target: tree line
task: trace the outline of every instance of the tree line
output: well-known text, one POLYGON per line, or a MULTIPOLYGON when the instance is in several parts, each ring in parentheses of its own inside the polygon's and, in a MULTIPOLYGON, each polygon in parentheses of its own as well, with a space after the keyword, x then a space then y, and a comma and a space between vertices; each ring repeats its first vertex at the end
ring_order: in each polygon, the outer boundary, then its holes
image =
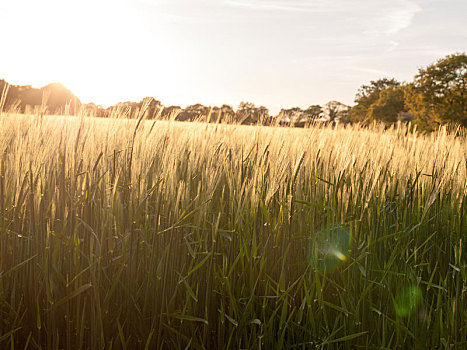
POLYGON ((355 103, 345 121, 367 124, 377 121, 388 123, 394 123, 398 121, 410 121, 417 125, 420 129, 430 131, 435 129, 442 124, 456 124, 467 127, 467 55, 463 53, 456 53, 445 57, 426 67, 420 69, 412 82, 403 83, 391 78, 383 78, 362 86, 357 93, 355 103))
POLYGON ((412 82, 400 82, 393 78, 381 78, 360 87, 355 97, 355 105, 351 107, 337 101, 331 101, 323 105, 312 105, 304 109, 297 107, 281 109, 278 115, 272 116, 265 106, 257 106, 251 102, 241 102, 236 110, 229 105, 211 107, 200 104, 189 105, 185 109, 178 106, 165 106, 153 97, 147 97, 139 102, 122 102, 107 108, 92 103, 84 104, 61 84, 54 83, 38 89, 27 86, 19 86, 9 85, 5 80, 0 80, 0 112, 55 114, 68 114, 98 117, 124 117, 133 118, 144 117, 148 119, 168 119, 182 121, 199 121, 247 124, 302 126, 312 122, 353 123, 368 125, 374 122, 382 122, 388 124, 399 122, 411 122, 426 131, 435 130, 439 125, 450 123, 467 127, 467 57, 466 53, 456 53, 445 57, 426 67, 420 69, 412 82))

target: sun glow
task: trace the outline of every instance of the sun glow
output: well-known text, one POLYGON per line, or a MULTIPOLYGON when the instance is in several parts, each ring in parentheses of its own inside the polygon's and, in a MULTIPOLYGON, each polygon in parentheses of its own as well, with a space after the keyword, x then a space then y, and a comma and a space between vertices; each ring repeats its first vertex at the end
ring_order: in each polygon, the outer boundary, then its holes
POLYGON ((85 102, 92 101, 106 105, 119 101, 131 99, 137 100, 160 89, 162 95, 162 86, 170 88, 171 82, 177 79, 176 62, 170 59, 171 51, 158 34, 157 28, 147 29, 144 15, 137 6, 132 6, 126 1, 96 1, 67 2, 52 0, 41 2, 30 0, 23 0, 18 2, 10 2, 5 9, 7 16, 7 25, 14 29, 15 35, 7 38, 7 46, 18 46, 15 54, 5 58, 10 74, 4 78, 14 84, 27 84, 31 82, 39 87, 54 81, 61 82, 85 102), (20 15, 26 25, 13 23, 13 19, 20 15), (26 43, 19 46, 17 42, 26 43))
POLYGON ((241 100, 267 106, 272 114, 277 114, 281 108, 303 107, 335 100, 351 105, 359 85, 390 75, 400 81, 410 81, 419 67, 429 64, 440 57, 463 49, 465 40, 460 33, 465 33, 464 2, 447 6, 441 1, 422 2, 411 0, 378 1, 366 0, 351 2, 342 0, 324 1, 201 0, 1 0, 0 5, 0 21, 3 28, 0 51, 0 77, 13 84, 43 86, 55 81, 64 84, 84 102, 92 101, 105 106, 120 101, 136 101, 151 95, 164 103, 185 106, 189 104, 221 105, 225 103, 236 107, 241 100), (431 26, 434 20, 440 26, 431 26))

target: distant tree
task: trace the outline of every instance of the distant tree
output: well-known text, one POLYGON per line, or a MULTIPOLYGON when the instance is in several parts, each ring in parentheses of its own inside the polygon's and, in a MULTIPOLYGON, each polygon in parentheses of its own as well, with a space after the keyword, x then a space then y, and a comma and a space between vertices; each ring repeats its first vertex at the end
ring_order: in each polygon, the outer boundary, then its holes
POLYGON ((372 105, 378 101, 381 91, 392 88, 396 88, 402 85, 396 80, 392 78, 383 78, 378 80, 369 82, 370 84, 361 86, 356 95, 355 100, 356 105, 351 108, 350 112, 349 119, 354 122, 358 122, 367 123, 371 121, 370 112, 372 105))
POLYGON ((161 118, 164 119, 175 119, 182 110, 183 109, 179 106, 167 106, 169 107, 164 107, 161 114, 161 118))
POLYGON ((144 117, 148 119, 154 119, 159 117, 163 109, 162 103, 158 100, 157 100, 153 97, 145 97, 144 99, 140 101, 137 105, 139 111, 144 113, 144 117))
POLYGON ((370 121, 381 121, 387 123, 392 123, 397 122, 400 113, 406 110, 405 106, 404 97, 404 89, 401 87, 396 87, 392 86, 380 91, 378 98, 370 107, 368 113, 368 117, 370 121))
POLYGON ((106 109, 108 117, 113 118, 126 118, 130 119, 133 118, 137 118, 141 106, 139 103, 132 101, 127 101, 123 102, 119 102, 116 104, 106 109))
POLYGON ((263 123, 264 121, 269 119, 269 111, 265 106, 256 107, 253 103, 249 102, 241 102, 237 108, 236 117, 236 121, 242 124, 252 124, 263 123))
POLYGON ((30 85, 10 85, 3 78, 0 82, 0 101, 4 111, 13 111, 17 113, 23 113, 27 110, 29 112, 40 109, 42 113, 65 114, 72 114, 76 115, 79 111, 81 104, 80 100, 69 90, 65 88, 62 84, 54 83, 47 85, 39 89, 34 88, 30 85))
POLYGON ((201 104, 193 104, 195 105, 190 105, 180 112, 176 118, 176 120, 183 121, 190 121, 199 120, 208 116, 209 114, 210 108, 205 106, 201 104))
POLYGON ((265 108, 267 107, 261 105, 256 109, 255 114, 256 119, 255 122, 259 122, 261 124, 270 124, 270 117, 268 108, 265 108))
POLYGON ((350 107, 340 102, 336 101, 330 101, 323 106, 323 113, 325 118, 330 122, 335 122, 341 118, 346 117, 350 108, 350 107))
POLYGON ((92 102, 87 104, 82 104, 80 108, 79 113, 80 116, 89 117, 106 117, 106 113, 104 108, 100 105, 96 105, 96 104, 92 102))
POLYGON ((390 87, 397 87, 402 86, 400 82, 393 78, 382 78, 374 81, 370 81, 370 84, 366 85, 362 85, 359 89, 356 95, 355 102, 356 102, 366 97, 374 96, 374 94, 386 89, 390 87))
POLYGON ((249 102, 245 102, 241 101, 239 105, 236 112, 236 121, 240 123, 244 123, 247 119, 252 120, 253 120, 255 112, 256 107, 254 103, 249 102))
POLYGON ((319 105, 311 105, 304 111, 304 115, 307 120, 308 121, 312 121, 318 119, 322 116, 323 112, 323 108, 319 105))
POLYGON ((224 104, 221 107, 221 111, 222 109, 223 113, 227 113, 232 114, 234 113, 234 109, 229 105, 224 104))
POLYGON ((281 109, 278 116, 277 115, 278 120, 281 125, 292 125, 300 121, 303 116, 304 111, 300 108, 298 107, 295 107, 286 109, 285 108, 281 109))
POLYGON ((417 122, 428 125, 451 122, 460 124, 467 127, 467 57, 466 53, 456 53, 445 57, 430 65, 425 68, 420 69, 413 82, 408 89, 408 96, 407 103, 417 122))
POLYGON ((414 119, 413 121, 421 131, 432 131, 438 128, 440 124, 440 120, 434 112, 432 108, 427 104, 423 94, 414 86, 414 83, 408 83, 404 88, 404 101, 407 109, 414 119))
POLYGON ((66 87, 59 83, 51 83, 41 88, 41 96, 48 95, 45 103, 49 112, 56 114, 71 114, 76 115, 80 109, 81 103, 79 99, 69 90, 66 87))
POLYGON ((226 123, 233 122, 233 121, 235 114, 234 110, 233 110, 232 106, 224 104, 220 107, 214 106, 216 107, 212 107, 211 112, 210 121, 213 122, 228 122, 226 123))

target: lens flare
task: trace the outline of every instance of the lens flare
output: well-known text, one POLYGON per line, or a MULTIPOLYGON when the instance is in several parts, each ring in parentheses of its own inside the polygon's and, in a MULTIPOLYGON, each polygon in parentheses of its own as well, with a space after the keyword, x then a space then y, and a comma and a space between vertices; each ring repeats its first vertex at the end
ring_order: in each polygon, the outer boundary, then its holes
POLYGON ((308 260, 312 267, 317 270, 324 273, 332 272, 341 266, 348 258, 350 254, 351 234, 348 228, 342 225, 336 225, 322 229, 312 235, 309 240, 308 251, 308 260))
POLYGON ((412 286, 407 288, 400 291, 396 296, 394 300, 394 305, 397 316, 403 317, 407 317, 414 311, 415 311, 420 304, 423 298, 422 292, 420 288, 416 286, 412 286))

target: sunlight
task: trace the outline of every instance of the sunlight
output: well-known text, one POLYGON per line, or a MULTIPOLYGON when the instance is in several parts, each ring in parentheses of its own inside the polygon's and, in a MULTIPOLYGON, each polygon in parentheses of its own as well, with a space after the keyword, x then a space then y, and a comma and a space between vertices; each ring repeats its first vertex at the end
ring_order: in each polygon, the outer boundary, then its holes
POLYGON ((55 81, 62 83, 85 102, 93 101, 104 105, 108 105, 124 100, 131 99, 138 100, 154 91, 154 86, 160 89, 165 85, 170 85, 170 81, 176 79, 177 70, 174 61, 170 59, 172 54, 156 31, 149 31, 144 29, 145 21, 137 7, 125 1, 105 1, 97 2, 86 0, 79 3, 48 0, 45 4, 30 0, 25 0, 8 6, 9 12, 21 11, 21 8, 29 8, 22 16, 28 26, 14 25, 17 40, 27 42, 7 64, 12 68, 11 81, 31 81, 40 86, 55 81), (31 26, 39 29, 32 31, 31 26), (43 54, 34 55, 37 51, 43 54))
POLYGON ((0 349, 163 349, 328 349, 456 349, 466 345, 467 285, 465 238, 467 230, 467 103, 466 0, 47 0, 0 0, 1 41, 0 69, 0 349))

